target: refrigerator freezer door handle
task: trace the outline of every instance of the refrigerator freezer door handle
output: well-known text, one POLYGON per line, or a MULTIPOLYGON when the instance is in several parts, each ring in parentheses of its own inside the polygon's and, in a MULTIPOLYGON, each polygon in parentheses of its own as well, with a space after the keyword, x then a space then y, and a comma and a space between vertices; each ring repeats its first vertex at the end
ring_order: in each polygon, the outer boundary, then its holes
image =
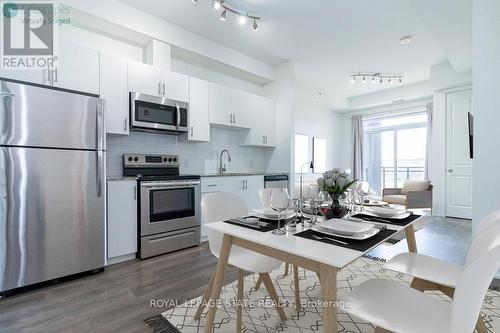
POLYGON ((97 190, 97 197, 102 197, 103 181, 103 152, 101 151, 97 151, 96 154, 97 154, 96 165, 97 170, 96 170, 97 190))
POLYGON ((104 121, 102 100, 96 106, 96 140, 97 150, 103 150, 104 148, 103 139, 104 141, 104 125, 103 121, 104 121))

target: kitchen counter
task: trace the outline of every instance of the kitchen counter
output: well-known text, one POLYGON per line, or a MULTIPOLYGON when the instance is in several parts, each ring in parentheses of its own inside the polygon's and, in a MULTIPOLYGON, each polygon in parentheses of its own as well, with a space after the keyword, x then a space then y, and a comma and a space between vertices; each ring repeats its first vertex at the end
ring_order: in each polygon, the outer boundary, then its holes
POLYGON ((131 176, 109 176, 108 178, 107 176, 107 181, 114 181, 131 180, 137 180, 138 178, 139 177, 131 176))
POLYGON ((241 176, 253 176, 260 175, 264 176, 281 175, 288 175, 288 173, 271 173, 253 172, 226 172, 228 173, 220 174, 217 173, 213 174, 202 174, 201 177, 222 177, 241 176))

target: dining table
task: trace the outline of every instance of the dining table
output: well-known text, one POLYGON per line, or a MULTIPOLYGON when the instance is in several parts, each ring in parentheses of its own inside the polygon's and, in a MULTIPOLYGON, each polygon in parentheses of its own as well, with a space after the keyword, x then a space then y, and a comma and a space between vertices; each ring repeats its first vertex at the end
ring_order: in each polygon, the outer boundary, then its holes
MULTIPOLYGON (((422 217, 417 215, 414 220, 403 226, 390 223, 373 223, 377 227, 395 232, 379 239, 367 249, 353 249, 336 242, 324 242, 299 236, 311 228, 298 223, 294 230, 287 231, 285 235, 275 235, 272 231, 264 232, 229 223, 225 221, 215 222, 207 224, 206 228, 224 234, 217 266, 213 278, 213 288, 210 296, 211 304, 217 304, 216 300, 220 298, 225 272, 227 268, 230 251, 233 246, 238 246, 291 264, 315 272, 319 278, 321 289, 322 316, 324 332, 329 333, 338 332, 337 313, 337 272, 364 255, 393 236, 396 232, 405 231, 409 252, 417 252, 414 224, 422 217)), ((212 331, 217 309, 217 305, 209 307, 204 332, 208 333, 212 331)))

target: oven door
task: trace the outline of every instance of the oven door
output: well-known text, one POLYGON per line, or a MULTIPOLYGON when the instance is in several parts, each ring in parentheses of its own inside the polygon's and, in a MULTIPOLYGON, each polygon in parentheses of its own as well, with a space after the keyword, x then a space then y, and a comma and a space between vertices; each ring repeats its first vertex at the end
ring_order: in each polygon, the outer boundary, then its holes
POLYGON ((186 132, 188 128, 188 104, 186 103, 159 97, 138 93, 130 92, 130 116, 132 128, 155 130, 162 130, 180 132, 186 132))
POLYGON ((141 182, 140 191, 140 232, 141 236, 146 236, 171 231, 193 227, 200 226, 201 222, 200 205, 201 196, 200 191, 200 181, 188 180, 177 180, 173 181, 151 181, 141 182))

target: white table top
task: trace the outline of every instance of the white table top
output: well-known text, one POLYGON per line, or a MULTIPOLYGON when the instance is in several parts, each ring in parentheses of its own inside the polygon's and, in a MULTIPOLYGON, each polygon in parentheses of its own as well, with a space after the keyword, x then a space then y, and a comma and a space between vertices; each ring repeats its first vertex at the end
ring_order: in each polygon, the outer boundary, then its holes
MULTIPOLYGON (((206 228, 269 247, 335 267, 340 268, 344 267, 360 257, 394 235, 390 236, 366 251, 362 252, 322 242, 295 236, 293 234, 303 231, 302 225, 298 225, 295 231, 289 232, 285 235, 278 235, 272 234, 272 231, 267 232, 263 232, 223 222, 206 223, 206 228)), ((419 220, 418 219, 404 227, 388 224, 384 224, 388 229, 400 231, 419 220)))

